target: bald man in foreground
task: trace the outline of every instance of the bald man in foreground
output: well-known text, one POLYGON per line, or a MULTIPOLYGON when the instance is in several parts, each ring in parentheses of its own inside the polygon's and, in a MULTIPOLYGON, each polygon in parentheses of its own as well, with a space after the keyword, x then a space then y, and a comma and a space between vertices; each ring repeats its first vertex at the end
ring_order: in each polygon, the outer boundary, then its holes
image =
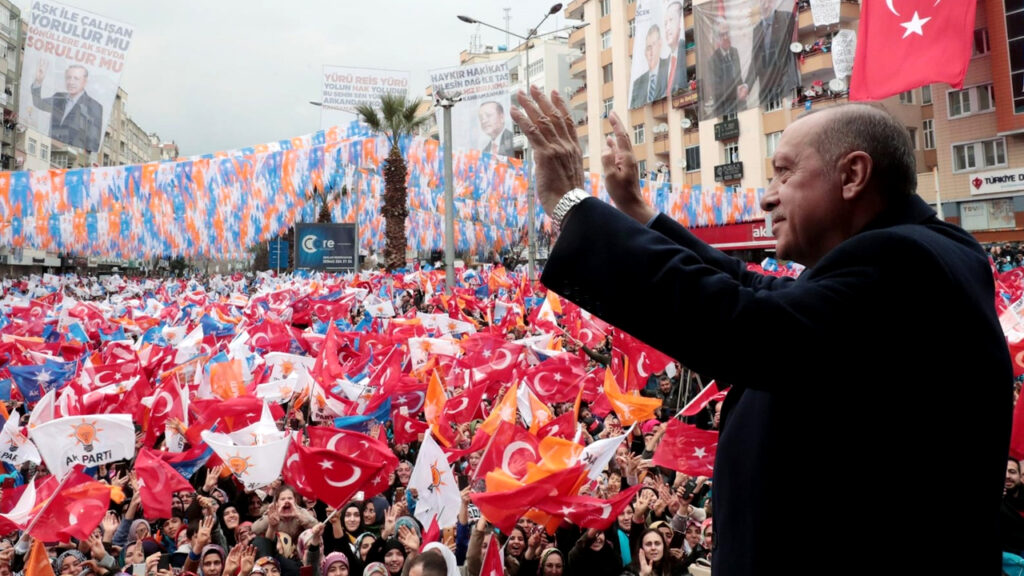
POLYGON ((775 176, 760 202, 777 240, 778 257, 808 266, 798 280, 748 273, 745 264, 713 248, 644 202, 627 131, 615 115, 602 159, 607 188, 615 207, 583 193, 582 155, 564 99, 535 90, 517 95, 522 107, 512 114, 534 149, 537 197, 561 231, 541 279, 546 286, 706 376, 733 384, 724 403, 713 483, 714 542, 712 557, 715 575, 877 573, 1000 574, 999 509, 1011 421, 1013 376, 1007 348, 994 308, 994 285, 986 253, 966 231, 940 220, 916 192, 916 169, 911 141, 903 126, 883 110, 862 103, 833 107, 799 118, 785 130, 773 159, 775 176), (970 527, 970 558, 938 559, 954 525, 970 527))

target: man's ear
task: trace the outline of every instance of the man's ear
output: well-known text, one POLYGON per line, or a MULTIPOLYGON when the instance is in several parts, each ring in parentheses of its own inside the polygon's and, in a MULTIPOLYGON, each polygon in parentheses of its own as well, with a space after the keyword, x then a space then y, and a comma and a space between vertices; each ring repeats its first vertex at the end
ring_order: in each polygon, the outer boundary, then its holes
POLYGON ((854 151, 845 155, 838 163, 837 170, 841 181, 843 198, 847 200, 857 199, 868 186, 873 170, 873 160, 865 151, 854 151))

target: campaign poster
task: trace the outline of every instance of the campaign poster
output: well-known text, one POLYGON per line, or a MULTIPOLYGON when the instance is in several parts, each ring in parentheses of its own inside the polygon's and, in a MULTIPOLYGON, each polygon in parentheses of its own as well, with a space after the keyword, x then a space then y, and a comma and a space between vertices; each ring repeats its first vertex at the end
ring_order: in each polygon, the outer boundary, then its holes
POLYGON ((699 93, 699 115, 701 120, 719 117, 764 105, 773 100, 792 96, 800 85, 797 55, 790 48, 795 40, 796 12, 795 0, 723 0, 720 4, 711 2, 694 6, 696 46, 697 50, 697 82, 699 93))
POLYGON ((682 0, 640 0, 636 9, 633 54, 630 71, 630 90, 629 109, 635 109, 659 101, 676 92, 686 91, 689 80, 686 68, 686 44, 684 30, 684 9, 682 0))
POLYGON ((85 10, 51 1, 34 1, 27 15, 28 25, 20 84, 21 122, 59 142, 92 153, 98 153, 110 117, 127 54, 134 40, 134 27, 116 20, 85 10))
POLYGON ((345 127, 357 118, 356 106, 368 104, 379 110, 380 96, 387 94, 404 95, 408 93, 410 78, 410 71, 404 71, 324 65, 323 70, 321 106, 321 130, 336 126, 345 127))
POLYGON ((319 224, 297 223, 295 227, 295 268, 340 272, 356 271, 356 251, 355 224, 319 224))
MULTIPOLYGON (((513 156, 515 152, 510 111, 510 84, 507 61, 481 63, 435 70, 430 72, 435 97, 440 89, 449 95, 460 95, 461 99, 452 109, 453 150, 476 150, 494 155, 513 156)), ((442 107, 437 107, 437 122, 441 130, 442 142, 445 142, 443 111, 442 107)))

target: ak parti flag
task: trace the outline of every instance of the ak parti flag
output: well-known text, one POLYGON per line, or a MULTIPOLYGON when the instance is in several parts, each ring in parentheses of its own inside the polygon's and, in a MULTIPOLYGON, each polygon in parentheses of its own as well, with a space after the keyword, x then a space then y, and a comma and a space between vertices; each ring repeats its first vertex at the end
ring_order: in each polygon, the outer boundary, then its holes
POLYGON ((708 476, 712 473, 718 441, 718 431, 702 430, 675 419, 671 419, 661 440, 653 456, 652 464, 668 468, 691 475, 701 475, 708 476))
POLYGON ((172 497, 174 492, 184 491, 193 492, 195 488, 169 464, 149 448, 144 447, 140 449, 136 459, 135 466, 143 508, 147 518, 169 518, 172 510, 172 497))
POLYGON ((946 82, 956 89, 961 88, 971 58, 976 6, 976 0, 962 0, 942 2, 931 0, 902 0, 898 2, 861 2, 860 24, 858 29, 856 54, 850 87, 850 100, 879 100, 926 84, 946 82))

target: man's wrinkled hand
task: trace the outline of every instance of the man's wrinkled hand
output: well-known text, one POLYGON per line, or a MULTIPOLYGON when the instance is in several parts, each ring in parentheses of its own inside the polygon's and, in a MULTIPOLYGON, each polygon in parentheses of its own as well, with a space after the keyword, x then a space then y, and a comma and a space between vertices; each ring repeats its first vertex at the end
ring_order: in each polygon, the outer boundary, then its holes
POLYGON ((533 150, 537 198, 548 215, 552 215, 558 202, 564 194, 573 189, 583 187, 582 152, 579 145, 574 122, 565 101, 557 91, 552 91, 550 99, 539 88, 531 86, 529 94, 521 91, 516 95, 521 108, 511 108, 512 117, 528 140, 533 150))

